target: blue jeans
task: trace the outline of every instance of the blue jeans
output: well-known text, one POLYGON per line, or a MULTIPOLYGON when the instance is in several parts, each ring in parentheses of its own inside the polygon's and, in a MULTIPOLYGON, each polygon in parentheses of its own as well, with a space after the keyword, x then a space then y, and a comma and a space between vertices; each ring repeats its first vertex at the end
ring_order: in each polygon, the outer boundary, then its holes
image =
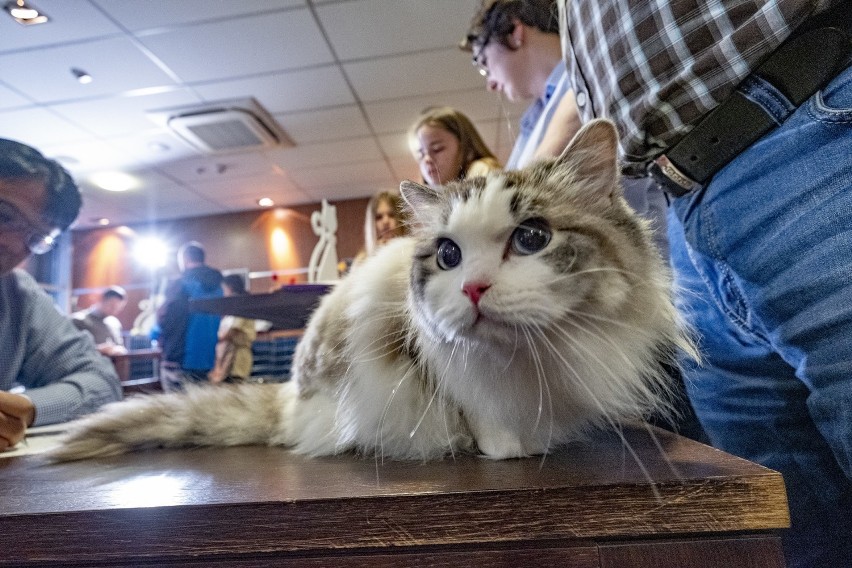
POLYGON ((740 154, 696 194, 674 200, 669 212, 669 239, 676 278, 678 307, 698 333, 704 364, 685 363, 687 390, 700 421, 715 446, 782 472, 787 487, 792 526, 783 536, 789 567, 852 566, 852 68, 848 68, 797 110, 780 100, 769 111, 781 117, 781 125, 740 154))

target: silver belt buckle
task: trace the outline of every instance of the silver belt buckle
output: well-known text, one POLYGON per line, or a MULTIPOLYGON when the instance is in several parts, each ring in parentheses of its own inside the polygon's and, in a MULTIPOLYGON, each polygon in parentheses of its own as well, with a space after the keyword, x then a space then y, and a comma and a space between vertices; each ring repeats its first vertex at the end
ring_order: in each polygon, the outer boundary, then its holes
POLYGON ((663 154, 654 161, 658 168, 659 173, 663 174, 668 180, 684 190, 680 194, 686 194, 699 188, 701 184, 689 177, 681 171, 663 154))

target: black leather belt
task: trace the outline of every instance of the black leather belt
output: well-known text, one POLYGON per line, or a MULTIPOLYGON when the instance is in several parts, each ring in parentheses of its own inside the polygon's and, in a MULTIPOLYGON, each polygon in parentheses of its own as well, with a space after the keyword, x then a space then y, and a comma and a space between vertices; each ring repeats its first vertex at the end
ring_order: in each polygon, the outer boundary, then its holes
MULTIPOLYGON (((719 170, 758 139, 778 125, 775 119, 738 89, 727 99, 709 113, 685 136, 648 166, 648 174, 671 196, 680 197, 700 188, 719 170)), ((838 8, 815 21, 789 39, 752 73, 772 85, 797 108, 844 69, 852 57, 852 15, 844 13, 838 8)))

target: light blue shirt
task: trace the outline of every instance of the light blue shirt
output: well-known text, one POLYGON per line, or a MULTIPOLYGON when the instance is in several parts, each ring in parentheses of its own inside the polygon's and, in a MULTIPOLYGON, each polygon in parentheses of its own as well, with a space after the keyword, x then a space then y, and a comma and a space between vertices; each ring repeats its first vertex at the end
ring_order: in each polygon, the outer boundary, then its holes
POLYGON ((511 154, 504 169, 511 170, 520 169, 529 164, 535 151, 542 141, 547 127, 554 115, 559 103, 570 88, 565 65, 560 61, 552 71, 546 83, 544 94, 533 102, 526 110, 520 121, 518 135, 511 154))

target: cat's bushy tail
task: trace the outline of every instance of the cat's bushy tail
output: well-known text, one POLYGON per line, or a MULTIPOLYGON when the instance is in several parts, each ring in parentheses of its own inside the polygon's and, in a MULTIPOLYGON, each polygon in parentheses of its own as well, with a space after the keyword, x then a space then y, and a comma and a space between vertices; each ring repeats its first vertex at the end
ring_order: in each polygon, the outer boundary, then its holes
POLYGON ((75 422, 58 447, 47 454, 48 459, 55 461, 66 461, 114 455, 156 447, 226 446, 282 443, 282 412, 297 395, 292 385, 287 384, 252 384, 220 386, 191 386, 185 392, 160 395, 139 396, 107 405, 95 414, 75 422))

